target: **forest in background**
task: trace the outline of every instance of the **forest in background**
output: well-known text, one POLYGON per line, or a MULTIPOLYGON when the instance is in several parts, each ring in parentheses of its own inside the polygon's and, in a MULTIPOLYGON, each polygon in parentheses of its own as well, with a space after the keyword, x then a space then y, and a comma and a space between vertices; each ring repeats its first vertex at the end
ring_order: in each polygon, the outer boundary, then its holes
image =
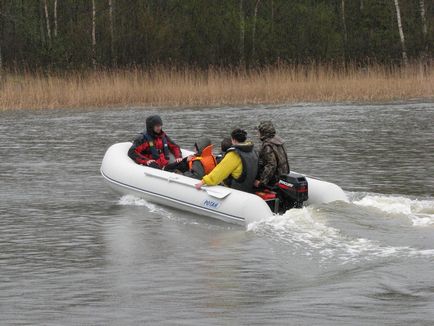
POLYGON ((324 64, 342 67, 349 64, 362 67, 372 65, 406 65, 408 61, 429 63, 433 56, 434 22, 434 1, 424 0, 152 0, 0 0, 0 68, 10 72, 33 71, 76 71, 90 68, 101 69, 140 67, 192 67, 200 69, 216 68, 258 68, 280 64, 298 65, 313 64, 324 64))

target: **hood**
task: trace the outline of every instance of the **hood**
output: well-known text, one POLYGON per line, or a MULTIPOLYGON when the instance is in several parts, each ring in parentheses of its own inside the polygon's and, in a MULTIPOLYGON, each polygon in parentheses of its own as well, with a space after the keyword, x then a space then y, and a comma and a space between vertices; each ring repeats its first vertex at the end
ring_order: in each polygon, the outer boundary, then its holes
POLYGON ((198 155, 201 155, 203 150, 210 145, 211 145, 211 142, 209 138, 203 137, 199 139, 195 144, 196 149, 198 153, 198 155))
POLYGON ((246 142, 234 145, 232 147, 236 148, 244 152, 252 152, 254 147, 254 144, 252 142, 248 141, 246 142))
POLYGON ((260 133, 261 139, 262 140, 275 137, 276 131, 272 122, 270 121, 262 121, 257 128, 258 129, 260 133))
POLYGON ((284 144, 284 140, 280 137, 278 136, 274 136, 274 137, 267 139, 267 142, 277 145, 282 145, 284 144))
POLYGON ((154 131, 153 130, 156 125, 161 125, 162 127, 163 123, 161 117, 158 115, 152 115, 154 116, 149 116, 146 120, 146 132, 151 135, 154 135, 154 131))

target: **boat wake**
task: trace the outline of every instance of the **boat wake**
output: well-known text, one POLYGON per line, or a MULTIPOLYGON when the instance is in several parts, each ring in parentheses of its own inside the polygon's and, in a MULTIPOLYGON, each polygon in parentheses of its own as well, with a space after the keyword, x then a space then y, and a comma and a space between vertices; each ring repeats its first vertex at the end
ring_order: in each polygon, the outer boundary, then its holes
MULTIPOLYGON (((247 230, 277 241, 291 244, 291 250, 295 250, 297 254, 314 257, 321 261, 338 260, 343 263, 364 260, 374 260, 380 257, 414 257, 427 256, 434 257, 434 249, 418 249, 411 246, 392 246, 385 243, 381 240, 373 240, 362 237, 357 237, 350 235, 345 231, 329 225, 330 211, 334 211, 333 206, 337 203, 332 203, 318 207, 312 206, 291 210, 282 215, 271 216, 263 220, 251 222, 247 226, 247 230)), ((393 214, 404 215, 410 219, 413 226, 430 226, 434 224, 434 200, 420 200, 397 196, 358 194, 352 194, 352 199, 345 213, 350 213, 356 208, 378 208, 383 216, 393 214)), ((335 216, 335 218, 346 219, 346 216, 335 216)), ((400 230, 403 234, 406 230, 400 230)), ((339 206, 335 206, 337 211, 339 206)), ((375 228, 375 224, 370 226, 375 228)))
POLYGON ((402 196, 371 194, 365 194, 363 198, 357 199, 357 194, 355 194, 355 198, 352 202, 356 205, 366 207, 373 207, 391 216, 398 215, 407 217, 411 221, 414 226, 425 226, 434 224, 434 200, 426 199, 422 200, 409 198, 402 196))
POLYGON ((175 211, 171 211, 170 209, 160 205, 152 203, 142 198, 131 195, 124 195, 118 200, 117 204, 121 206, 141 206, 146 207, 149 212, 157 215, 171 220, 175 220, 180 223, 190 225, 195 225, 200 223, 195 219, 189 218, 185 218, 181 216, 182 212, 179 214, 175 213, 175 211))
MULTIPOLYGON (((389 220, 396 216, 409 218, 409 227, 413 227, 415 230, 434 225, 434 199, 413 199, 408 197, 376 194, 358 193, 349 193, 350 203, 333 203, 290 210, 282 215, 274 215, 258 221, 247 221, 247 231, 280 243, 290 244, 290 249, 294 254, 306 256, 324 262, 337 260, 343 264, 365 260, 374 260, 379 258, 412 257, 434 257, 434 249, 420 249, 410 245, 396 246, 388 245, 386 241, 369 239, 369 233, 365 233, 365 237, 354 236, 355 231, 349 232, 340 227, 332 226, 330 220, 334 218, 349 221, 351 230, 352 226, 351 214, 363 210, 364 216, 372 215, 372 209, 379 211, 373 219, 385 219, 389 220)), ((133 206, 144 206, 152 213, 171 218, 178 219, 178 214, 171 212, 163 207, 131 195, 127 195, 119 198, 118 205, 133 206)), ((198 224, 190 216, 190 224, 198 224)), ((378 226, 374 224, 368 226, 374 230, 378 226)), ((406 230, 397 229, 404 235, 406 230)), ((389 233, 396 232, 388 230, 389 233)))
POLYGON ((119 199, 118 204, 118 205, 125 206, 143 206, 147 207, 150 212, 155 213, 165 212, 164 208, 149 202, 144 199, 131 195, 124 195, 119 199))
POLYGON ((143 206, 147 208, 150 213, 154 213, 160 216, 164 216, 168 218, 174 218, 174 214, 162 206, 149 202, 142 198, 137 197, 133 195, 123 195, 119 200, 117 204, 123 206, 143 206))

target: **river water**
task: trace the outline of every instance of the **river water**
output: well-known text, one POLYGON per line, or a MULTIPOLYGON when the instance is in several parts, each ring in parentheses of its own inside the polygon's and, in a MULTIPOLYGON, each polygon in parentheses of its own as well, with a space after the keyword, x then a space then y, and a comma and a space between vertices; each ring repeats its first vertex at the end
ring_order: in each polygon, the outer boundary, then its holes
POLYGON ((434 316, 434 103, 399 103, 384 105, 313 105, 232 107, 201 109, 142 109, 8 111, 0 114, 0 325, 7 325, 325 325, 433 325, 434 316), (236 126, 244 127, 257 141, 253 128, 262 119, 272 119, 280 135, 287 141, 291 168, 339 184, 348 194, 350 203, 339 202, 289 211, 284 215, 237 226, 161 207, 134 197, 120 197, 109 190, 98 170, 106 148, 113 143, 129 140, 143 128, 146 116, 157 112, 162 115, 166 132, 183 147, 191 147, 197 137, 207 134, 216 144, 236 126))

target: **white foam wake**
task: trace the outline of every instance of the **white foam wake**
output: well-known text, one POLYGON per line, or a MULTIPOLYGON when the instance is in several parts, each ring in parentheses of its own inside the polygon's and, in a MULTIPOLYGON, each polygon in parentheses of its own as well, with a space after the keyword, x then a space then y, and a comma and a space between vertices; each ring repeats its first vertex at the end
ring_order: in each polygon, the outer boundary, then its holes
POLYGON ((154 204, 149 202, 144 199, 137 197, 133 195, 124 195, 119 199, 118 204, 118 205, 127 206, 144 206, 152 213, 162 213, 167 216, 170 213, 160 206, 154 204))
POLYGON ((404 196, 382 195, 367 195, 359 200, 353 201, 353 203, 360 206, 376 208, 390 215, 404 215, 410 219, 414 226, 419 226, 434 225, 434 200, 424 200, 412 199, 404 196))
POLYGON ((154 204, 142 198, 137 197, 133 195, 123 195, 119 200, 117 204, 124 206, 143 206, 147 208, 151 212, 169 219, 177 221, 183 224, 194 225, 199 224, 196 220, 189 218, 183 219, 179 215, 172 212, 164 207, 157 204, 154 204))
POLYGON ((318 255, 320 260, 338 259, 344 262, 358 261, 362 259, 370 260, 380 257, 386 257, 402 255, 412 256, 429 255, 434 255, 434 250, 420 250, 405 246, 399 247, 388 246, 382 245, 377 241, 361 238, 356 238, 345 235, 339 230, 327 225, 325 218, 319 209, 308 207, 301 209, 295 209, 288 211, 283 215, 272 216, 263 220, 249 223, 246 230, 272 237, 280 242, 290 243, 292 247, 299 249, 299 253, 309 256, 314 256, 318 255))

